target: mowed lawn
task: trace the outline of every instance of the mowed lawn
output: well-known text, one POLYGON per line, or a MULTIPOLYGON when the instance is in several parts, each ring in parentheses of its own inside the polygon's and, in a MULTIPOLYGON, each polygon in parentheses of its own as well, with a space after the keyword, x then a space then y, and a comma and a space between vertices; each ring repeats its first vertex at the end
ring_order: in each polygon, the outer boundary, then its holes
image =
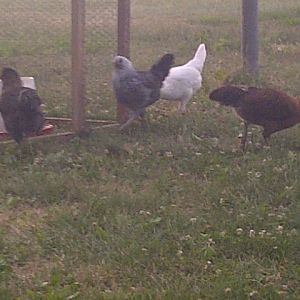
MULTIPOLYGON (((239 151, 238 136, 242 129, 240 120, 230 108, 220 107, 208 99, 208 93, 224 81, 277 87, 293 95, 300 95, 300 4, 298 0, 276 1, 260 0, 260 76, 255 82, 240 72, 240 0, 196 0, 180 1, 132 0, 131 57, 137 67, 145 70, 164 52, 173 52, 179 65, 191 58, 200 42, 206 43, 208 55, 203 74, 203 87, 191 101, 185 115, 179 114, 175 103, 161 101, 147 111, 148 129, 135 124, 128 132, 120 133, 117 128, 102 128, 82 139, 76 138, 65 141, 47 140, 19 147, 13 144, 0 146, 0 300, 127 299, 237 299, 300 299, 300 126, 273 134, 270 147, 263 146, 259 128, 252 127, 253 140, 244 154, 239 151)), ((68 116, 70 97, 70 30, 69 1, 1 1, 0 66, 9 65, 17 68, 22 75, 33 74, 49 115, 68 116)), ((87 44, 88 117, 115 119, 115 105, 110 80, 116 42, 115 11, 116 1, 87 1, 87 44)))

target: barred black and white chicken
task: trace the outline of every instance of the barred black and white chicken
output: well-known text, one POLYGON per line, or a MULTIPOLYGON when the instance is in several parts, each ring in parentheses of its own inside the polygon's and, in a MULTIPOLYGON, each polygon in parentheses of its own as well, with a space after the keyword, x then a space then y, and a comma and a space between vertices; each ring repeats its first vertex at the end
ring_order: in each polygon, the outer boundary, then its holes
POLYGON ((38 135, 41 131, 45 122, 45 118, 41 108, 41 100, 36 91, 36 90, 22 86, 22 82, 20 76, 14 69, 8 68, 4 68, 0 78, 2 81, 2 93, 0 101, 0 111, 8 134, 18 143, 20 143, 26 135, 38 135))
POLYGON ((128 114, 120 128, 121 130, 129 126, 136 119, 144 116, 145 110, 146 107, 151 105, 160 99, 160 88, 162 87, 162 83, 169 73, 169 71, 174 62, 174 54, 165 54, 158 62, 153 65, 149 71, 136 71, 131 61, 123 56, 116 56, 114 59, 113 82, 113 86, 117 101, 119 111, 123 111, 127 110, 128 114))

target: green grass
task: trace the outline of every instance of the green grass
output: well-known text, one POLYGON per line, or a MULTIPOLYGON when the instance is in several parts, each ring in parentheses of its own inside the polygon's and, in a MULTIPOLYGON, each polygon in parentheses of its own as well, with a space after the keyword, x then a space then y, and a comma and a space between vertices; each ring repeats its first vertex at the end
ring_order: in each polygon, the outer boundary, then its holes
MULTIPOLYGON (((135 124, 127 133, 120 133, 116 128, 100 129, 84 139, 75 138, 68 142, 46 141, 20 146, 0 145, 0 300, 117 299, 238 299, 298 299, 300 292, 300 182, 299 126, 272 136, 271 148, 263 147, 259 128, 252 128, 254 141, 243 155, 238 149, 238 135, 241 130, 240 122, 231 109, 217 106, 208 100, 208 92, 226 79, 235 82, 249 82, 249 78, 240 73, 239 22, 239 1, 162 1, 147 1, 132 1, 132 58, 138 67, 146 68, 165 51, 175 52, 177 64, 188 61, 201 41, 207 43, 208 55, 204 73, 204 86, 189 104, 187 115, 179 115, 173 103, 163 102, 151 107, 147 114, 149 125, 147 129, 135 124)), ((39 91, 43 96, 48 114, 65 116, 68 112, 70 80, 69 31, 68 1, 36 1, 19 2, 3 1, 0 5, 3 16, 0 21, 1 29, 0 64, 16 66, 24 74, 35 75, 39 91), (9 8, 14 10, 15 22, 9 22, 9 8), (37 19, 41 21, 37 30, 32 29, 37 19), (16 39, 24 34, 27 39, 16 39)), ((299 94, 299 54, 300 34, 298 28, 299 2, 290 1, 260 1, 260 42, 261 74, 256 84, 264 86, 276 86, 293 95, 299 94)), ((115 17, 112 3, 103 0, 103 7, 90 0, 87 5, 88 23, 87 45, 88 117, 114 118, 115 107, 110 85, 111 61, 115 51, 115 17)))

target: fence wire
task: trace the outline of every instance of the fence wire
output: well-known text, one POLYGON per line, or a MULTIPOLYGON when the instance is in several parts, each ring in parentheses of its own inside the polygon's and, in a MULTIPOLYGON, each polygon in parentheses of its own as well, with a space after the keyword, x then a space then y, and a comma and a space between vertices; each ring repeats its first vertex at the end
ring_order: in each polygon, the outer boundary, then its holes
MULTIPOLYGON (((1 28, 0 35, 0 67, 9 66, 17 69, 21 76, 34 76, 38 90, 45 103, 45 111, 52 116, 70 116, 71 88, 71 0, 1 0, 0 5, 1 13, 0 24, 1 28)), ((85 48, 86 56, 87 112, 88 117, 108 117, 109 112, 114 110, 112 103, 111 78, 111 66, 113 56, 116 52, 117 36, 117 1, 86 0, 86 30, 85 35, 86 39, 85 48)))
POLYGON ((67 108, 70 101, 70 72, 71 68, 70 57, 71 15, 71 5, 70 1, 52 0, 53 1, 39 0, 2 0, 0 3, 1 14, 0 23, 1 28, 0 35, 0 67, 8 66, 16 68, 21 76, 34 76, 38 90, 46 105, 45 110, 53 115, 60 115, 67 114, 68 110, 67 108))
POLYGON ((86 0, 86 21, 85 44, 87 76, 86 75, 87 98, 87 115, 93 118, 97 117, 98 118, 108 119, 113 117, 115 108, 111 84, 112 64, 113 57, 116 53, 117 43, 117 0, 108 1, 86 0))
MULTIPOLYGON (((195 50, 201 41, 207 44, 208 54, 205 70, 204 85, 214 85, 241 65, 240 52, 240 24, 241 0, 170 0, 166 1, 156 0, 132 0, 131 5, 131 57, 135 66, 141 69, 147 68, 160 56, 167 51, 175 54, 177 64, 183 63, 193 56, 195 50)), ((0 67, 7 66, 15 67, 22 76, 34 76, 39 93, 43 97, 48 114, 54 116, 70 115, 71 65, 71 0, 0 0, 1 13, 0 24, 0 67)), ((85 51, 87 95, 87 117, 104 118, 112 119, 115 113, 114 99, 111 86, 112 59, 117 50, 117 0, 86 0, 86 40, 85 51)), ((296 80, 299 82, 300 8, 299 0, 260 0, 259 5, 260 63, 262 69, 273 75, 272 81, 279 86, 284 86, 293 92, 300 92, 296 80), (276 71, 280 71, 282 76, 276 76, 276 71), (296 78, 293 80, 284 80, 284 78, 296 78)))

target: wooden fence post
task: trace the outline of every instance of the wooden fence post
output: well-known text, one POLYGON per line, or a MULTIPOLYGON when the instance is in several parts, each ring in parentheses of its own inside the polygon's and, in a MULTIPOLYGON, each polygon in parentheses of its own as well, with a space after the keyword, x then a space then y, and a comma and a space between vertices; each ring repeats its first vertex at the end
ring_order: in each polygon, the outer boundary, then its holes
POLYGON ((242 48, 243 62, 244 70, 251 73, 255 76, 258 72, 259 66, 259 60, 258 31, 258 0, 242 0, 242 48))
POLYGON ((130 57, 130 0, 118 0, 118 51, 117 49, 118 55, 124 56, 128 58, 130 57))
MULTIPOLYGON (((130 58, 130 0, 118 0, 118 37, 117 50, 117 54, 125 57, 130 58)), ((119 103, 117 103, 116 112, 117 121, 121 124, 127 121, 129 117, 129 112, 127 108, 119 103)))
POLYGON ((82 133, 84 131, 85 123, 85 75, 84 52, 84 40, 85 18, 85 0, 72 0, 72 123, 74 132, 78 134, 82 133))

